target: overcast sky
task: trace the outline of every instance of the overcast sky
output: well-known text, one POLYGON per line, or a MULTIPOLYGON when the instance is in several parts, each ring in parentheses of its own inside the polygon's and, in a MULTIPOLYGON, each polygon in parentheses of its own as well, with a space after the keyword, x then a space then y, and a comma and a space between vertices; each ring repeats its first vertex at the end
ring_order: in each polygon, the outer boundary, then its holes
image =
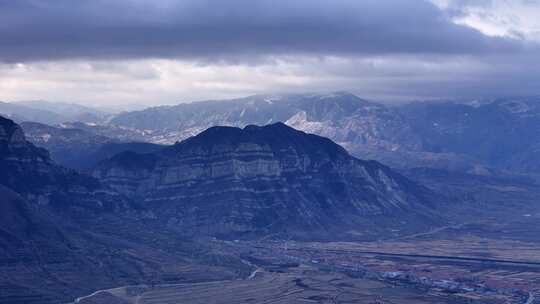
POLYGON ((238 97, 252 94, 346 90, 368 99, 392 102, 440 98, 470 98, 540 94, 540 2, 534 0, 225 0, 0 0, 0 100, 8 101, 41 99, 105 105, 134 103, 152 105, 208 99, 238 97))

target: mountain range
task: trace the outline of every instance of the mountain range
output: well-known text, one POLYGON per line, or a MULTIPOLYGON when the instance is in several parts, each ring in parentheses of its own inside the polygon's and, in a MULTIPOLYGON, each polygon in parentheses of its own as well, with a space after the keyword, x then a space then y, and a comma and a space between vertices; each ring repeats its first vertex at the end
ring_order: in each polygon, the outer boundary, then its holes
POLYGON ((432 210, 437 204, 428 190, 378 162, 359 160, 350 155, 345 149, 326 138, 298 131, 282 123, 277 123, 262 127, 250 125, 242 129, 233 127, 212 127, 198 135, 167 147, 141 148, 140 144, 122 144, 109 159, 105 154, 92 171, 93 176, 60 166, 50 158, 48 151, 28 142, 21 126, 8 119, 0 118, 0 183, 33 205, 55 210, 70 217, 85 218, 94 213, 113 213, 128 214, 136 218, 154 218, 176 231, 193 235, 218 235, 226 237, 231 235, 279 233, 306 234, 314 237, 365 226, 378 227, 372 223, 379 219, 386 221, 393 218, 402 218, 400 225, 409 230, 417 226, 404 222, 407 216, 424 218, 421 223, 435 217, 432 210))
POLYGON ((303 94, 276 96, 258 96, 226 101, 212 101, 155 108, 118 114, 100 122, 21 122, 0 118, 0 303, 62 303, 103 288, 152 282, 176 283, 246 277, 253 268, 240 257, 226 252, 216 252, 205 240, 255 240, 269 238, 307 240, 371 240, 392 239, 470 222, 487 221, 515 221, 538 213, 537 200, 540 190, 535 180, 538 165, 540 108, 536 97, 499 99, 474 102, 425 102, 392 107, 367 101, 348 93, 339 92, 331 94, 303 94))
POLYGON ((170 144, 196 134, 211 126, 220 125, 243 127, 250 124, 262 125, 280 121, 297 129, 327 137, 343 146, 354 155, 360 158, 377 160, 396 168, 432 167, 487 175, 492 169, 524 174, 536 174, 540 140, 536 131, 540 123, 538 112, 539 97, 520 97, 468 102, 418 102, 395 106, 390 106, 364 100, 350 93, 338 92, 330 94, 303 94, 276 96, 255 96, 234 100, 201 102, 151 108, 144 110, 119 114, 111 119, 110 125, 146 132, 144 137, 146 141, 170 144))
POLYGON ((227 126, 244 127, 248 125, 264 125, 277 122, 282 122, 297 129, 329 138, 346 148, 351 154, 362 159, 374 159, 397 169, 407 169, 424 167, 480 174, 492 174, 494 170, 508 174, 520 174, 537 175, 540 140, 535 131, 540 124, 539 109, 540 97, 521 97, 465 102, 419 102, 395 106, 390 106, 365 100, 346 92, 337 92, 330 94, 258 95, 234 100, 207 101, 149 108, 144 110, 120 113, 109 117, 106 122, 96 123, 75 122, 56 124, 56 129, 76 129, 86 131, 85 135, 76 135, 78 131, 69 136, 64 132, 47 132, 42 126, 23 124, 30 138, 36 145, 50 149, 54 159, 69 167, 73 167, 76 161, 64 160, 69 155, 79 155, 75 149, 70 154, 69 143, 79 143, 79 138, 97 137, 87 143, 95 146, 92 150, 97 150, 102 145, 105 137, 111 142, 145 142, 168 145, 196 135, 212 126, 227 126), (56 133, 67 146, 63 151, 56 151, 56 145, 46 143, 43 139, 48 138, 56 133))
POLYGON ((65 103, 45 101, 23 101, 19 102, 0 102, 0 113, 6 117, 10 118, 18 122, 29 121, 53 125, 68 122, 100 123, 105 122, 112 113, 102 110, 71 103, 65 103))
POLYGON ((0 117, 0 250, 0 303, 62 303, 105 287, 138 284, 151 281, 157 283, 230 279, 248 272, 251 267, 235 256, 211 251, 206 244, 194 240, 202 237, 249 238, 274 234, 307 239, 372 238, 394 232, 407 233, 420 230, 443 219, 434 212, 437 203, 429 200, 431 192, 383 165, 373 161, 362 161, 350 156, 347 151, 328 139, 295 130, 281 123, 263 127, 249 126, 242 129, 229 127, 213 127, 196 136, 174 145, 142 153, 124 151, 100 162, 93 170, 93 176, 63 167, 52 160, 47 150, 37 147, 26 139, 23 129, 11 120, 0 117))

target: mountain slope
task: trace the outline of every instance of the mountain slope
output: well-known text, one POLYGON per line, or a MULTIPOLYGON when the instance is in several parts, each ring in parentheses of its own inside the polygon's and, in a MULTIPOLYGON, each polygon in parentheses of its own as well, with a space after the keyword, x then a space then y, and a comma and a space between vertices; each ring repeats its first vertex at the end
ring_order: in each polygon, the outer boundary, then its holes
POLYGON ((51 204, 59 208, 68 210, 82 206, 98 210, 124 208, 126 202, 117 195, 114 195, 96 179, 56 165, 50 158, 47 150, 38 148, 26 140, 24 133, 21 127, 10 120, 0 117, 0 169, 0 184, 12 189, 30 201, 40 204, 51 204))
POLYGON ((0 186, 0 193, 2 197, 2 204, 0 204, 0 241, 1 245, 0 248, 4 252, 17 241, 21 241, 30 233, 35 230, 35 223, 34 223, 27 205, 18 195, 9 189, 1 185, 0 186))
MULTIPOLYGON (((340 146, 325 138, 300 132, 280 123, 262 127, 249 125, 243 129, 228 127, 213 127, 195 136, 157 153, 149 154, 124 153, 100 164, 94 172, 95 176, 117 190, 143 202, 146 207, 152 209, 160 219, 183 233, 226 236, 249 234, 286 233, 300 235, 324 235, 330 232, 346 232, 351 229, 362 229, 377 220, 386 221, 390 219, 414 217, 429 221, 430 208, 426 197, 427 191, 386 167, 374 161, 362 161, 352 157, 340 146)), ((417 222, 404 229, 414 229, 414 225, 422 226, 423 222, 417 222)), ((379 228, 372 225, 371 230, 375 231, 379 228)))
POLYGON ((537 174, 537 170, 540 166, 540 132, 540 98, 536 97, 522 98, 504 98, 478 104, 438 103, 426 103, 412 104, 402 108, 402 112, 407 118, 415 132, 421 136, 424 150, 435 153, 454 153, 468 156, 485 165, 490 167, 522 173, 537 174))
POLYGON ((71 218, 44 206, 37 207, 14 192, 0 185, 0 285, 0 304, 44 304, 71 303, 75 298, 90 294, 96 290, 122 286, 155 283, 232 279, 250 270, 236 259, 222 255, 216 255, 203 245, 183 239, 158 226, 145 225, 117 213, 94 214, 91 218, 71 218))
POLYGON ((212 253, 206 246, 181 238, 166 229, 158 222, 147 223, 153 217, 147 210, 140 208, 96 179, 64 168, 52 162, 46 150, 36 147, 26 140, 22 129, 11 120, 0 117, 0 303, 11 304, 65 303, 99 289, 153 282, 182 282, 186 280, 232 279, 248 271, 237 259, 212 253))

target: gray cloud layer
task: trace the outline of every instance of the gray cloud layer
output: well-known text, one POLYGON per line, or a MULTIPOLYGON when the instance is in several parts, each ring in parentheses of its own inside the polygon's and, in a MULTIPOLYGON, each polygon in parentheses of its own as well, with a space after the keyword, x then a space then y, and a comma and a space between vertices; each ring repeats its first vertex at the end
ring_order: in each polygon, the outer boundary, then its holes
POLYGON ((478 55, 530 53, 530 47, 520 40, 487 36, 469 27, 452 23, 446 14, 429 2, 413 0, 362 1, 356 0, 267 0, 185 0, 181 1, 163 0, 144 1, 140 0, 0 0, 0 61, 11 62, 84 58, 95 59, 152 58, 169 58, 219 60, 244 60, 272 55, 328 55, 345 56, 406 54, 455 55, 478 55))
POLYGON ((377 100, 404 101, 413 99, 494 97, 504 95, 528 95, 540 93, 540 31, 536 34, 539 0, 234 0, 0 0, 0 99, 9 100, 39 99, 107 103, 174 103, 180 100, 223 98, 262 93, 346 90, 377 100))

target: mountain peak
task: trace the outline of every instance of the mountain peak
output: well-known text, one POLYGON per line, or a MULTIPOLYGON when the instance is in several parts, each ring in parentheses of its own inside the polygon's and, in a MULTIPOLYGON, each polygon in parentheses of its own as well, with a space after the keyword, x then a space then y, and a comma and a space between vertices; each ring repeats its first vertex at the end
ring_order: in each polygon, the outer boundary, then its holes
POLYGON ((164 150, 142 157, 149 166, 143 166, 135 155, 119 155, 96 168, 94 175, 125 194, 142 200, 158 217, 183 233, 209 233, 215 235, 228 235, 285 231, 304 231, 308 228, 316 233, 337 232, 371 220, 370 216, 406 214, 416 216, 425 211, 423 189, 379 163, 362 161, 352 157, 340 146, 326 138, 298 131, 281 122, 265 126, 249 125, 243 128, 229 127, 212 127, 201 133, 164 150), (127 158, 124 162, 119 157, 127 158))
POLYGON ((325 154, 331 157, 348 157, 349 155, 345 149, 327 138, 299 131, 281 122, 263 126, 253 125, 249 125, 243 128, 223 126, 212 127, 195 136, 176 144, 174 150, 185 149, 189 149, 190 147, 205 148, 210 150, 220 146, 228 145, 234 148, 243 145, 251 144, 268 147, 275 153, 279 154, 285 151, 293 150, 297 153, 302 154, 325 154))

